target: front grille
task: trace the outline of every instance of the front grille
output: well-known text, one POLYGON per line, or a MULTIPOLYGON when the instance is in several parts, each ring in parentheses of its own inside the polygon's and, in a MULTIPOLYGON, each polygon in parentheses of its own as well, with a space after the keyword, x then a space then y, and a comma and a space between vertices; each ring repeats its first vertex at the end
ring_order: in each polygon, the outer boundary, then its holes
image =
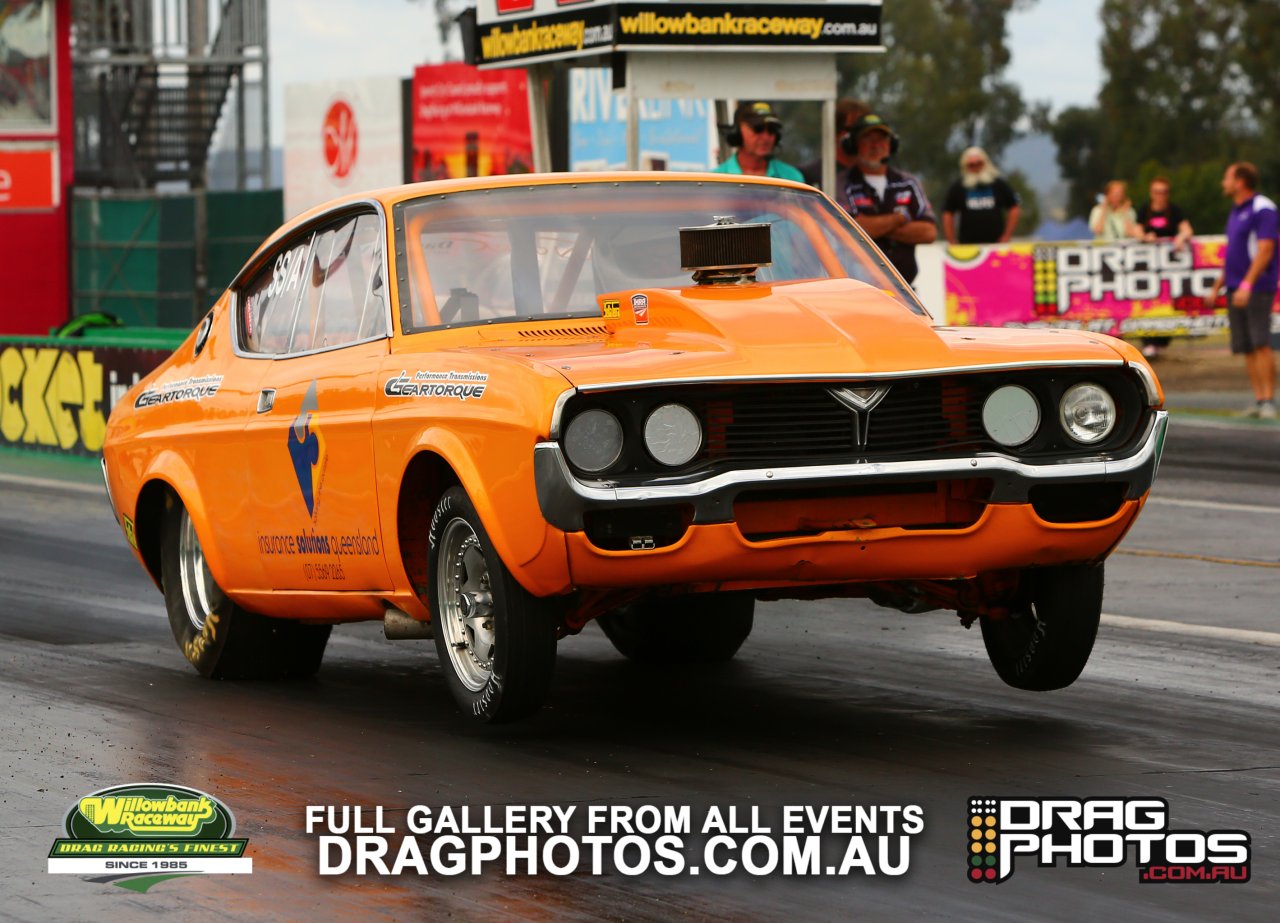
POLYGON ((881 381, 797 382, 665 386, 582 396, 566 408, 566 422, 582 410, 599 406, 618 416, 627 434, 621 460, 604 475, 611 479, 701 476, 709 471, 749 467, 952 458, 994 451, 1030 461, 1094 455, 1127 447, 1136 439, 1147 414, 1139 382, 1121 367, 956 374, 881 381), (666 401, 683 403, 698 415, 704 426, 704 447, 690 463, 678 469, 665 468, 649 458, 640 437, 647 414, 666 401), (1083 446, 1067 439, 1056 419, 1058 402, 1068 386, 1086 380, 1103 385, 1115 397, 1119 420, 1113 432, 1101 445, 1083 446), (1004 384, 1018 384, 1033 392, 1041 409, 1040 429, 1026 444, 1012 448, 1001 446, 987 436, 982 421, 982 407, 989 393, 1004 384), (832 394, 837 389, 852 390, 863 403, 872 391, 887 386, 888 392, 868 410, 857 410, 832 394))
POLYGON ((833 397, 827 385, 786 385, 746 389, 721 401, 706 402, 707 457, 728 459, 740 463, 775 463, 800 457, 886 459, 928 453, 972 451, 982 440, 980 406, 975 406, 969 388, 950 379, 924 379, 893 382, 887 395, 871 410, 862 414, 865 437, 860 445, 858 422, 853 411, 833 397))

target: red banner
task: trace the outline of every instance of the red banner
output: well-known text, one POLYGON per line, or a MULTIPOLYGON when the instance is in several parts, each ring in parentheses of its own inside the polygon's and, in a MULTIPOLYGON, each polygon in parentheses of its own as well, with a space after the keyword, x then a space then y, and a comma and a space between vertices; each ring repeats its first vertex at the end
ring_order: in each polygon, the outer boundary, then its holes
POLYGON ((532 148, 526 77, 522 70, 481 71, 464 63, 419 66, 414 73, 412 137, 414 151, 412 173, 413 181, 446 178, 528 172, 532 170, 532 148))

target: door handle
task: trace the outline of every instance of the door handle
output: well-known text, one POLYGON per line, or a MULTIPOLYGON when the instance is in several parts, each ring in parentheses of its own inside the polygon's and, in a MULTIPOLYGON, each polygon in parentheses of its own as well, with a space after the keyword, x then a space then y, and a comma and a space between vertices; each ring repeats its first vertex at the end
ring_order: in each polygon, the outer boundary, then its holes
POLYGON ((275 389, 262 389, 258 397, 257 406, 257 413, 262 414, 270 411, 273 409, 276 393, 275 389))

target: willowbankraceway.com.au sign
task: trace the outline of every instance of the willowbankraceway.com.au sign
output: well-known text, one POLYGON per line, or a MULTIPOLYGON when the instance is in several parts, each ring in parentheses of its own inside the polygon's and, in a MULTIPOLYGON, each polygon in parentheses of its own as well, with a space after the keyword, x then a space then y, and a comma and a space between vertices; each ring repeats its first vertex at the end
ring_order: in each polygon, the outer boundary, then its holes
POLYGON ((218 800, 198 790, 164 784, 132 784, 105 789, 81 798, 65 815, 64 837, 56 839, 48 856, 48 872, 80 875, 141 892, 166 879, 199 874, 251 874, 253 859, 244 856, 247 838, 234 838, 235 820, 230 810, 218 800))

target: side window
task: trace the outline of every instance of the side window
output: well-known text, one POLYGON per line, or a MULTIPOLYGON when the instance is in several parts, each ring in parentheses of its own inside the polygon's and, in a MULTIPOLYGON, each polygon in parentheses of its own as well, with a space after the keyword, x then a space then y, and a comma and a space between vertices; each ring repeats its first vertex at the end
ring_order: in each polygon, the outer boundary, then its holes
POLYGON ((287 352, 294 323, 294 316, 312 237, 309 233, 299 237, 288 248, 283 250, 248 282, 240 292, 241 344, 245 350, 255 353, 271 354, 287 352))
POLYGON ((300 306, 292 333, 290 353, 343 346, 385 330, 382 275, 382 221, 377 215, 368 214, 350 218, 317 234, 303 278, 300 306))

